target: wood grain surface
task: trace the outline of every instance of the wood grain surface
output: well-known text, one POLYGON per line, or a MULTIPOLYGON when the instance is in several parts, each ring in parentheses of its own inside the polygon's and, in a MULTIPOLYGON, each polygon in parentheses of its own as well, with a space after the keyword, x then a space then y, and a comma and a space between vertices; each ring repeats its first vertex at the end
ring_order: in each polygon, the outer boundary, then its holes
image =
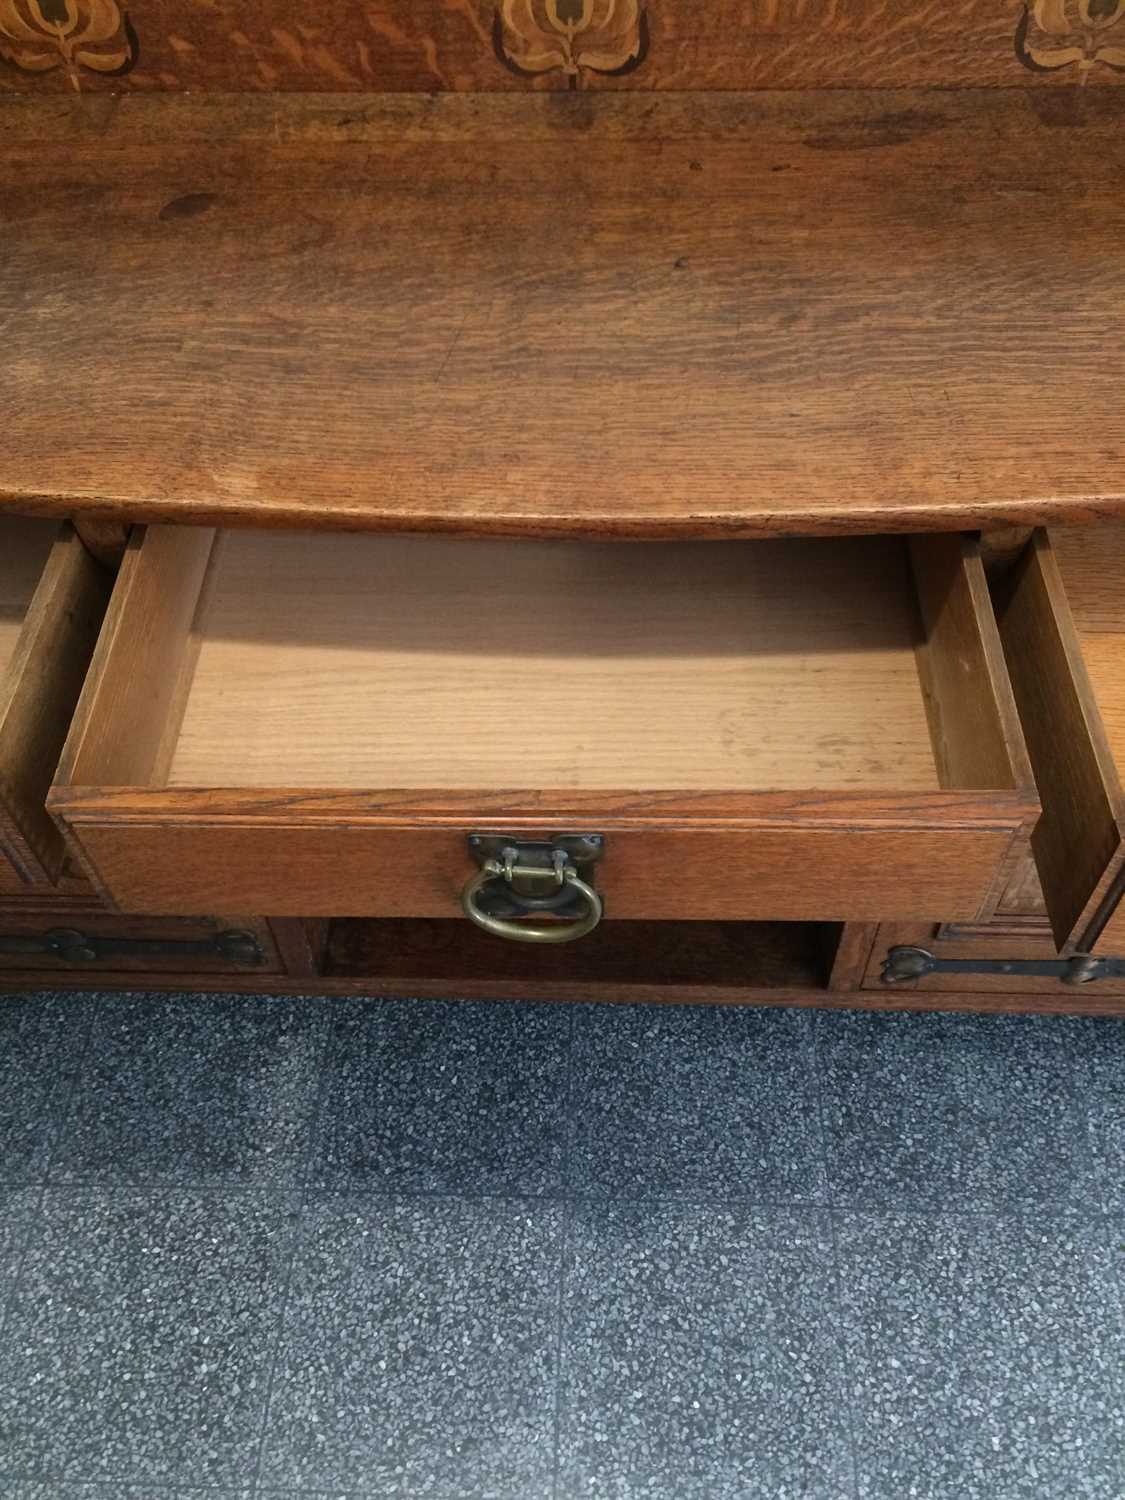
POLYGON ((964 644, 956 657, 980 669, 971 684, 992 707, 970 715, 962 688, 949 733, 963 723, 977 759, 940 783, 914 652, 920 627, 906 550, 896 537, 748 543, 723 548, 669 542, 648 549, 642 570, 628 545, 226 532, 215 550, 208 605, 196 618, 198 652, 167 780, 169 787, 242 787, 687 789, 1004 787, 1011 784, 1011 762, 998 727, 992 684, 964 644))
MULTIPOLYGON (((23 883, 53 883, 62 873, 66 852, 61 833, 46 811, 45 801, 92 655, 111 587, 111 577, 87 552, 70 526, 56 527, 6 518, 0 524, 0 591, 7 628, 0 630, 2 642, 18 619, 18 634, 5 655, 0 681, 0 846, 23 883)), ((2 881, 0 889, 14 889, 12 881, 2 881)))
MULTIPOLYGON (((1120 790, 1125 780, 1125 524, 1107 523, 1085 531, 1057 529, 1052 535, 1053 550, 1071 608, 1083 659, 1120 790)), ((1121 844, 1112 863, 1113 879, 1105 893, 1104 923, 1095 945, 1100 952, 1125 954, 1125 843, 1121 844)), ((1125 832, 1125 792, 1118 803, 1118 827, 1125 832)))
POLYGON ((510 534, 707 538, 802 532, 950 529, 1052 518, 1083 520, 1125 508, 1125 428, 1120 419, 1120 352, 1125 343, 1120 246, 1125 240, 1125 93, 1093 89, 891 94, 461 96, 378 98, 97 99, 1 105, 0 414, 0 505, 64 516, 510 534))
MULTIPOLYGON (((622 829, 604 797, 597 817, 557 819, 544 828, 527 821, 515 832, 542 840, 555 831, 603 830, 608 851, 595 880, 611 919, 861 921, 917 918, 927 910, 970 921, 986 915, 994 876, 1014 836, 1003 823, 1004 808, 994 813, 994 826, 906 826, 892 799, 884 801, 884 821, 845 825, 737 823, 705 831, 677 831, 674 806, 667 806, 668 823, 622 829)), ((273 818, 240 823, 207 816, 191 793, 180 793, 181 801, 144 817, 148 796, 134 794, 132 818, 114 819, 61 793, 51 803, 71 830, 97 886, 117 910, 155 914, 241 911, 247 904, 276 916, 457 917, 462 888, 475 870, 466 845, 466 829, 495 830, 495 822, 468 815, 459 824, 445 827, 380 826, 344 813, 334 826, 309 826, 288 816, 284 794, 262 795, 260 805, 273 804, 273 818)))
POLYGON ((893 6, 879 0, 569 0, 389 0, 320 0, 314 8, 291 0, 196 0, 71 0, 65 7, 48 0, 0 0, 0 88, 49 92, 117 90, 482 90, 543 88, 732 89, 825 86, 917 86, 1113 84, 1125 65, 1125 6, 1114 0, 903 0, 893 6))
POLYGON ((1125 523, 1107 523, 1092 528, 1060 529, 1052 533, 1051 541, 1080 642, 1083 657, 1111 754, 1119 775, 1125 780, 1125 523))
MULTIPOLYGON (((1031 838, 1054 935, 1063 949, 1088 948, 1094 940, 1087 936, 1125 860, 1125 798, 1095 689, 1084 661, 1085 647, 1049 535, 1039 531, 1016 569, 997 590, 998 620, 1010 676, 1044 810, 1031 838)), ((1106 619, 1105 606, 1120 588, 1109 551, 1104 558, 1095 552, 1090 573, 1071 573, 1075 599, 1092 598, 1094 615, 1106 619)))

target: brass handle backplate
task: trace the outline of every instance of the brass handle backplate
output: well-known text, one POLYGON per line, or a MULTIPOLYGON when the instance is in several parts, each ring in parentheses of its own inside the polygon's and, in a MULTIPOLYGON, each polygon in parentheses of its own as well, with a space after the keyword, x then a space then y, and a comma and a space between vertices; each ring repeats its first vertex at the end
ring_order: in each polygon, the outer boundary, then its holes
POLYGON ((510 836, 474 834, 469 839, 470 852, 481 867, 467 882, 461 894, 462 907, 469 920, 486 931, 513 941, 555 945, 572 942, 592 931, 603 918, 603 902, 591 883, 581 877, 579 867, 592 865, 601 856, 603 841, 599 835, 566 835, 544 842, 514 841, 510 836), (528 914, 551 912, 553 921, 527 921, 528 914))

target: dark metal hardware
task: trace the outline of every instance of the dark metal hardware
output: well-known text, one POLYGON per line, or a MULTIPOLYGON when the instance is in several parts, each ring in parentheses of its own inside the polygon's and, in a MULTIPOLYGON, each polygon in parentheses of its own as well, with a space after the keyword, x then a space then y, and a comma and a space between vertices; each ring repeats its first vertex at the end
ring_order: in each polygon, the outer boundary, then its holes
POLYGON ((232 964, 250 967, 263 963, 263 954, 255 936, 245 930, 224 930, 207 939, 194 940, 146 939, 88 934, 76 929, 52 928, 41 934, 32 936, 0 935, 0 953, 13 955, 50 956, 72 964, 79 965, 113 957, 140 956, 200 958, 218 958, 232 964))
POLYGON ((1055 978, 1067 985, 1079 985, 1102 979, 1125 978, 1125 959, 1096 957, 1083 954, 1052 960, 959 959, 941 958, 919 946, 899 945, 890 948, 882 966, 881 980, 888 985, 903 983, 935 973, 1055 978))

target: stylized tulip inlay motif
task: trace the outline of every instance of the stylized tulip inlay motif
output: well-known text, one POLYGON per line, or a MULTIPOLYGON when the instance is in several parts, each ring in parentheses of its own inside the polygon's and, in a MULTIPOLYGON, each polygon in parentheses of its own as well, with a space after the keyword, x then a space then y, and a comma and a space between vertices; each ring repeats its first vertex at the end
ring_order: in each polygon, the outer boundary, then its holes
POLYGON ((1027 0, 1017 29, 1016 52, 1021 62, 1032 71, 1049 72, 1075 68, 1083 83, 1095 68, 1102 66, 1125 72, 1125 4, 1125 0, 1027 0))
POLYGON ((589 73, 615 77, 634 71, 646 58, 649 42, 646 13, 640 0, 504 0, 495 12, 493 38, 497 57, 510 71, 527 78, 559 71, 567 77, 571 88, 578 88, 589 73))
POLYGON ((137 59, 137 40, 127 16, 116 0, 0 0, 0 56, 22 71, 40 74, 63 68, 74 89, 80 89, 81 70, 114 76, 128 72, 137 59))

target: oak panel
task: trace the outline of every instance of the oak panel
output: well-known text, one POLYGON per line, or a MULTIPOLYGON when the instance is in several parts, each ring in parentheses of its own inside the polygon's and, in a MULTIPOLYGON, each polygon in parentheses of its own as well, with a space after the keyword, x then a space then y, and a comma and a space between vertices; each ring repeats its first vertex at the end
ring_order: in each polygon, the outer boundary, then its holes
POLYGON ((321 0, 314 9, 288 0, 257 0, 252 6, 224 0, 186 6, 181 0, 151 0, 128 9, 123 0, 81 0, 56 14, 47 5, 0 3, 0 53, 12 66, 0 73, 0 87, 57 94, 73 90, 367 90, 686 89, 808 87, 1114 84, 1125 66, 1125 13, 1118 4, 1085 5, 1075 0, 960 0, 953 5, 904 0, 893 7, 870 0, 596 0, 551 7, 543 0, 321 0))
POLYGON ((0 294, 6 341, 0 404, 0 504, 61 515, 228 524, 597 536, 725 538, 779 532, 934 530, 1092 516, 1125 506, 1125 461, 1118 398, 1125 315, 1119 266, 1125 234, 1125 95, 1118 89, 960 93, 598 94, 281 99, 149 97, 3 106, 0 205, 6 227, 0 294))
MULTIPOLYGON (((619 829, 608 805, 592 819, 565 818, 545 829, 525 825, 526 838, 596 826, 606 838, 607 855, 595 878, 610 918, 748 920, 875 920, 937 910, 968 919, 978 916, 995 870, 1012 842, 1011 828, 887 827, 747 826, 679 833, 655 822, 648 828, 619 829)), ((461 889, 476 868, 469 859, 465 833, 479 822, 491 829, 496 823, 471 817, 447 829, 286 824, 280 804, 272 821, 243 825, 199 818, 188 805, 167 821, 115 821, 70 811, 62 797, 54 803, 66 816, 95 877, 121 910, 140 913, 221 912, 255 906, 277 916, 456 916, 461 889)), ((888 805, 888 821, 902 815, 888 805)))
MULTIPOLYGON (((1052 535, 1052 544, 1077 631, 1082 657, 1116 776, 1116 788, 1106 774, 1116 802, 1119 829, 1125 827, 1125 792, 1120 791, 1125 765, 1125 524, 1105 523, 1083 532, 1060 529, 1052 535)), ((1097 951, 1125 953, 1125 849, 1120 846, 1110 866, 1113 876, 1097 918, 1104 923, 1094 945, 1097 951)))
POLYGON ((1031 838, 1047 908, 1056 939, 1064 948, 1104 948, 1108 935, 1097 933, 1119 898, 1119 875, 1125 863, 1125 804, 1115 746, 1108 737, 1102 705, 1103 696, 1113 722, 1121 693, 1120 634, 1123 556, 1118 526, 1093 527, 1085 542, 1062 532, 1056 543, 1068 560, 1068 587, 1064 585, 1054 540, 1038 531, 1020 564, 997 591, 1000 633, 1044 812, 1031 838), (1086 656, 1097 665, 1097 681, 1091 678, 1086 656))

